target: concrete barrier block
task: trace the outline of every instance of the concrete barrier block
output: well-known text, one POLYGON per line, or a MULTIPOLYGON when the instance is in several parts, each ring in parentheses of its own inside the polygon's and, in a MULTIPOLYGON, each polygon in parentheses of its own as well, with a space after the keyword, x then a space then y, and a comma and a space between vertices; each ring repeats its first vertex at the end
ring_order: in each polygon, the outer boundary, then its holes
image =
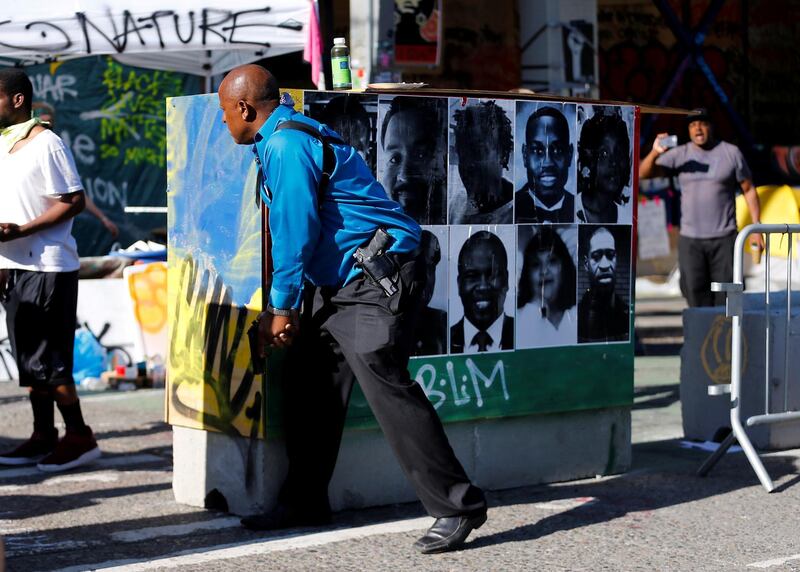
MULTIPOLYGON (((500 489, 621 472, 629 468, 631 461, 630 408, 614 409, 447 424, 445 429, 456 454, 475 483, 487 489, 500 489)), ((222 495, 230 512, 241 515, 264 511, 274 506, 287 467, 283 439, 253 440, 175 426, 173 430, 175 450, 173 488, 177 502, 206 507, 210 492, 218 500, 222 495)), ((380 430, 346 430, 329 490, 332 508, 337 511, 413 501, 417 499, 380 430)))
POLYGON ((268 441, 238 437, 201 430, 173 426, 173 490, 176 501, 194 506, 219 509, 241 515, 250 514, 267 510, 273 506, 287 470, 287 464, 284 443, 278 439, 268 441), (224 498, 224 504, 219 503, 224 498))

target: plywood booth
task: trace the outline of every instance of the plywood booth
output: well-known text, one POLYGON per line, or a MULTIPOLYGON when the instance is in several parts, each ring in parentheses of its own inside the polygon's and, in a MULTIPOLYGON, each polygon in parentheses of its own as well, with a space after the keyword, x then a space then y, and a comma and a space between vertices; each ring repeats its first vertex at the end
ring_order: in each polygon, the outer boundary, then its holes
MULTIPOLYGON (((639 108, 632 106, 504 93, 425 91, 342 92, 290 91, 297 109, 333 127, 362 155, 386 190, 422 225, 433 287, 426 293, 428 302, 409 368, 441 416, 459 458, 478 485, 497 489, 626 471, 630 463, 630 413, 633 391, 633 292, 639 108), (470 284, 472 238, 479 233, 492 243, 491 278, 478 294, 470 284), (490 312, 495 317, 488 340, 477 335, 475 315, 490 312)), ((167 106, 169 241, 168 282, 169 331, 168 420, 174 427, 174 489, 177 500, 195 505, 222 506, 240 515, 271 507, 286 470, 281 417, 281 388, 284 383, 304 383, 283 366, 279 353, 268 360, 266 375, 254 375, 246 330, 261 309, 264 268, 262 245, 263 214, 255 200, 256 170, 250 148, 233 144, 223 122, 215 94, 168 99, 167 106)), ((350 404, 339 461, 329 490, 335 510, 409 501, 415 498, 386 444, 357 385, 350 404)))

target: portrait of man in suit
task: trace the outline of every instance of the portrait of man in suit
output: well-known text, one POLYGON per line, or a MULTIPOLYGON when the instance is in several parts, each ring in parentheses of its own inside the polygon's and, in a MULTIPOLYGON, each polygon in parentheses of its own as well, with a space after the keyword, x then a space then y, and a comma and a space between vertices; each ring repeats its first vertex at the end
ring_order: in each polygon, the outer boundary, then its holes
POLYGON ((508 254, 502 240, 495 234, 486 230, 481 230, 470 235, 460 249, 457 265, 457 281, 458 295, 462 303, 464 317, 450 328, 450 353, 474 353, 510 350, 514 348, 514 318, 505 314, 504 307, 509 288, 508 254))
MULTIPOLYGON (((570 130, 568 120, 559 108, 543 105, 530 115, 526 121, 524 141, 522 148, 522 157, 527 179, 525 183, 515 194, 515 223, 573 223, 575 206, 574 191, 567 188, 570 172, 574 165, 574 146, 570 139, 570 130)), ((574 119, 574 106, 570 105, 564 108, 574 119)), ((521 102, 519 106, 531 106, 530 102, 521 102)), ((541 104, 532 102, 535 106, 541 104)))

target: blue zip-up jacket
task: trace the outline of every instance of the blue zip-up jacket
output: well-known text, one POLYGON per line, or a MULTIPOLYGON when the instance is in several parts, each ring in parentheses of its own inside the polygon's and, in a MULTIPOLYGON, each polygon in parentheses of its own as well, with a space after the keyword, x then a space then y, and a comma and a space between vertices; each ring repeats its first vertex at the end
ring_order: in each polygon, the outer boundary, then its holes
POLYGON ((351 281, 362 272, 354 266, 353 255, 356 249, 370 239, 378 227, 384 228, 396 239, 390 251, 398 253, 412 252, 419 244, 421 229, 415 221, 403 213, 401 206, 389 198, 360 155, 350 145, 333 145, 337 163, 319 206, 317 194, 322 172, 323 152, 321 141, 294 128, 275 131, 278 124, 287 120, 302 121, 328 135, 339 136, 326 126, 297 112, 287 105, 278 105, 256 135, 252 150, 260 161, 265 184, 272 196, 261 190, 262 198, 270 210, 269 222, 272 240, 273 278, 268 301, 273 307, 283 309, 300 308, 304 279, 318 286, 341 286, 351 281))

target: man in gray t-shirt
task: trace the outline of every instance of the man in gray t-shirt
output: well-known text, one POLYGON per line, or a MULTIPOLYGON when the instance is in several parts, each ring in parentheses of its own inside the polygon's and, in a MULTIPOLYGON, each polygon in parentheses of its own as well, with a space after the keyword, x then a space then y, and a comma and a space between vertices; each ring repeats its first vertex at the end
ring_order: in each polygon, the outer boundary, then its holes
MULTIPOLYGON (((733 277, 733 264, 734 246, 737 229, 735 213, 735 195, 740 188, 743 193, 753 222, 760 223, 760 205, 750 170, 740 150, 734 145, 715 139, 709 116, 705 109, 696 109, 687 116, 687 120, 690 142, 671 149, 664 147, 658 140, 667 133, 657 135, 651 151, 640 163, 640 178, 647 178, 658 175, 677 177, 681 188, 681 223, 679 245, 679 265, 681 276, 681 289, 690 306, 707 306, 724 304, 724 293, 713 294, 710 289, 711 282, 730 282, 733 277)), ((762 235, 750 235, 754 247, 763 249, 762 235)))

